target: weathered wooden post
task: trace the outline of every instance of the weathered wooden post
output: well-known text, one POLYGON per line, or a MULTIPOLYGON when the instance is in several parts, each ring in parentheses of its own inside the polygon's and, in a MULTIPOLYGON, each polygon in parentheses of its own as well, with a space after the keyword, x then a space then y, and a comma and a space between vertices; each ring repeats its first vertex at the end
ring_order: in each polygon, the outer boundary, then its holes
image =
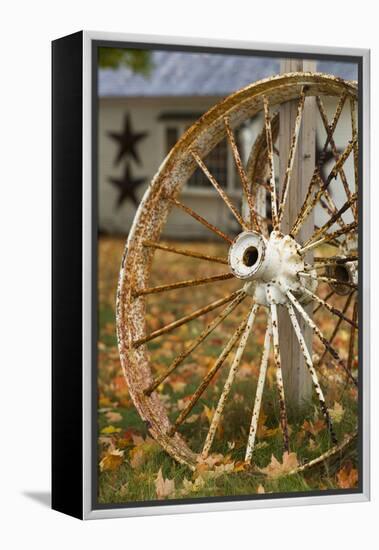
MULTIPOLYGON (((316 148, 316 111, 314 98, 307 97, 305 101, 300 131, 288 193, 287 200, 282 222, 282 231, 287 234, 295 220, 302 204, 314 171, 316 148)), ((284 385, 286 389, 286 399, 289 411, 298 412, 310 401, 312 393, 312 385, 311 378, 305 364, 302 352, 287 313, 283 308, 279 308, 278 321, 279 319, 280 348, 284 381, 284 385)), ((279 154, 280 164, 280 194, 283 183, 288 161, 288 156, 297 112, 298 100, 293 100, 280 106, 279 154)), ((281 72, 286 73, 298 71, 315 71, 315 62, 295 59, 283 59, 281 63, 281 72)), ((312 213, 303 225, 298 235, 299 242, 306 240, 314 231, 314 221, 312 213)), ((298 318, 308 348, 312 354, 312 332, 302 319, 298 318)), ((306 309, 308 314, 312 315, 313 306, 309 305, 306 309)))

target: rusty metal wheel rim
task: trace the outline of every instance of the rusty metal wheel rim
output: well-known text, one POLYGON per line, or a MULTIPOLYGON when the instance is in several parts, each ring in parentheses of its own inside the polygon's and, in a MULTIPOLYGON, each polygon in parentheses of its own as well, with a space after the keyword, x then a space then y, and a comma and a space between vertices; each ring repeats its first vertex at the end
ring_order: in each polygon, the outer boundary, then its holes
MULTIPOLYGON (((120 359, 132 399, 141 417, 146 423, 151 434, 170 455, 180 462, 194 469, 200 454, 191 450, 175 426, 170 423, 164 406, 156 392, 150 390, 154 385, 154 379, 149 362, 149 353, 145 344, 149 336, 145 332, 146 297, 149 289, 149 278, 155 249, 163 247, 158 245, 160 235, 170 209, 179 203, 176 198, 185 183, 198 165, 211 178, 202 160, 213 147, 227 134, 232 141, 232 131, 246 119, 261 111, 266 113, 266 132, 272 133, 275 124, 268 115, 269 109, 287 101, 296 99, 300 102, 308 95, 320 98, 327 95, 347 99, 354 103, 357 97, 356 85, 328 75, 305 73, 291 73, 257 82, 233 94, 210 110, 189 129, 168 155, 154 178, 139 207, 126 245, 121 265, 117 295, 117 330, 120 359)), ((276 351, 278 340, 276 322, 276 305, 270 303, 271 316, 268 320, 264 350, 272 337, 274 342, 275 362, 279 361, 276 351)), ((251 214, 251 224, 242 219, 241 215, 232 208, 233 213, 245 231, 263 235, 264 231, 251 214)), ((254 304, 249 316, 236 332, 235 344, 239 338, 247 336, 256 312, 254 304)), ((296 331, 294 308, 301 312, 301 304, 290 290, 289 300, 285 304, 296 331)), ((284 418, 280 418, 284 436, 284 446, 288 448, 288 440, 284 418)), ((245 458, 250 461, 254 442, 249 441, 245 458)), ((227 300, 223 304, 237 304, 241 297, 241 293, 235 293, 233 301, 227 300)), ((357 149, 357 135, 346 155, 353 151, 355 157, 357 149)), ((328 453, 339 449, 344 443, 334 441, 335 445, 328 453)), ((206 443, 201 456, 206 457, 211 447, 206 443)), ((301 275, 309 279, 315 276, 304 269, 301 275)), ((248 204, 254 193, 245 189, 248 204)), ((222 232, 217 233, 225 240, 231 240, 222 232)), ((313 240, 305 246, 315 246, 313 240)), ((323 411, 329 424, 327 412, 323 411)), ((279 394, 282 389, 279 379, 279 394)), ((282 403, 284 397, 283 393, 280 397, 282 403)), ((352 436, 345 441, 347 445, 352 436)), ((310 286, 308 292, 313 293, 310 286)), ((218 232, 213 226, 212 231, 218 232)))

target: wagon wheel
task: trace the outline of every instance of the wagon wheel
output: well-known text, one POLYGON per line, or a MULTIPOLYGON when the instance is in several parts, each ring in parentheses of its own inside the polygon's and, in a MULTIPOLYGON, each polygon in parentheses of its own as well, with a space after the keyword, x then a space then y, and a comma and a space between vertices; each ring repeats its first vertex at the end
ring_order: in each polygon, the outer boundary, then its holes
MULTIPOLYGON (((243 355, 246 350, 253 325, 263 316, 266 325, 255 395, 249 422, 250 427, 246 443, 245 462, 252 462, 266 375, 272 346, 284 449, 290 449, 278 333, 278 308, 286 308, 310 373, 320 409, 330 433, 331 446, 325 457, 349 444, 355 433, 337 441, 318 375, 320 361, 315 364, 300 328, 298 316, 311 328, 316 339, 331 356, 334 367, 342 372, 350 385, 357 386, 357 376, 305 309, 304 305, 311 302, 357 330, 357 316, 347 317, 348 307, 338 308, 320 295, 326 285, 334 285, 335 290, 348 288, 350 300, 358 288, 349 271, 356 273, 357 254, 343 255, 341 240, 355 234, 357 229, 358 155, 357 131, 355 120, 356 85, 328 75, 305 73, 290 73, 255 83, 235 93, 214 107, 189 129, 170 152, 142 200, 130 233, 121 266, 117 299, 117 326, 120 358, 132 399, 151 434, 172 457, 192 468, 209 454, 243 355), (289 234, 281 233, 281 223, 286 203, 304 103, 305 96, 315 96, 324 121, 326 116, 323 104, 325 96, 337 96, 338 104, 332 123, 326 122, 327 138, 325 149, 330 145, 335 158, 334 166, 325 181, 316 165, 300 212, 289 234), (194 353, 198 354, 208 337, 222 323, 230 325, 232 319, 235 324, 218 357, 204 374, 198 386, 183 400, 174 417, 169 415, 159 390, 194 353), (240 225, 242 231, 233 239, 180 201, 180 191, 196 169, 200 169, 220 196, 220 203, 227 207, 240 225), (174 208, 202 224, 226 246, 224 256, 209 255, 199 246, 197 250, 160 243, 160 237, 170 211, 174 208), (185 438, 186 421, 235 348, 224 386, 215 401, 215 409, 202 449, 191 449, 185 438), (207 155, 225 137, 231 147, 249 214, 244 218, 207 166, 207 155), (278 124, 274 112, 282 103, 298 99, 298 111, 285 179, 280 194, 275 184, 274 143, 278 124), (148 330, 146 319, 149 308, 148 300, 158 293, 166 293, 168 305, 172 296, 185 291, 189 297, 199 288, 207 290, 202 293, 203 302, 198 308, 154 330, 148 330), (204 265, 224 266, 223 272, 211 275, 151 287, 150 279, 157 250, 160 255, 160 271, 168 269, 170 265, 161 263, 165 254, 178 254, 204 265), (183 342, 176 357, 166 366, 152 365, 150 345, 156 342, 163 346, 164 339, 180 332, 180 328, 202 318, 208 319, 201 332, 189 341, 183 342), (260 112, 264 114, 263 132, 256 142, 245 170, 234 133, 246 121, 260 112), (341 154, 337 153, 333 135, 345 101, 351 102, 352 137, 341 154), (328 214, 328 220, 305 242, 298 242, 298 234, 302 224, 319 203, 328 214), (209 303, 208 289, 225 285, 227 281, 235 286, 235 290, 209 303), (351 153, 354 158, 355 188, 353 193, 347 184, 344 165, 351 153), (335 205, 331 188, 341 180, 346 194, 346 201, 340 209, 335 205), (262 198, 261 188, 270 195, 271 216, 265 215, 259 202, 262 198), (310 250, 320 253, 309 261, 310 250), (223 308, 210 319, 208 314, 219 308, 223 308), (345 213, 350 213, 352 221, 346 224, 345 213), (347 270, 343 277, 341 267, 347 270)), ((174 310, 178 301, 174 299, 171 303, 174 310)))

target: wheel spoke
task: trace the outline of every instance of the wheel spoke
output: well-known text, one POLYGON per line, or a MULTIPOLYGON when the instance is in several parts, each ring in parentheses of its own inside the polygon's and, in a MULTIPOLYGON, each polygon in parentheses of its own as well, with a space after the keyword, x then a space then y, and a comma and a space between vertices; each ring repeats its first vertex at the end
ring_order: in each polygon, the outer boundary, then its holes
POLYGON ((192 156, 205 175, 212 184, 236 219, 243 229, 247 230, 249 229, 246 225, 243 219, 240 214, 236 208, 232 203, 230 199, 223 189, 212 174, 211 174, 206 166, 200 157, 195 151, 191 151, 192 156))
MULTIPOLYGON (((335 293, 334 289, 333 291, 332 289, 327 295, 325 298, 325 302, 326 301, 332 297, 335 293)), ((318 306, 314 308, 313 313, 314 315, 322 306, 322 304, 318 304, 318 306)))
POLYGON ((233 278, 233 274, 229 273, 224 273, 219 275, 203 278, 182 281, 164 285, 160 285, 155 287, 151 287, 143 289, 138 289, 133 293, 135 297, 163 292, 188 287, 192 287, 211 283, 219 281, 226 280, 233 278))
POLYGON ((303 248, 309 244, 317 238, 325 234, 328 229, 348 210, 357 199, 357 195, 358 194, 354 193, 349 200, 345 202, 345 203, 324 225, 317 229, 305 243, 303 243, 303 248))
POLYGON ((234 292, 223 298, 217 300, 213 302, 208 305, 203 307, 196 310, 192 313, 185 316, 155 331, 144 337, 137 340, 133 343, 133 347, 137 348, 141 345, 175 329, 201 316, 206 314, 223 305, 237 298, 240 294, 240 289, 239 291, 234 292))
POLYGON ((283 183, 281 200, 279 205, 278 214, 278 223, 280 224, 283 216, 289 188, 291 175, 293 168, 298 140, 304 108, 305 100, 305 91, 304 86, 301 91, 300 98, 298 103, 297 112, 293 134, 291 140, 287 166, 285 174, 283 183))
POLYGON ((352 151, 357 144, 357 139, 355 138, 349 142, 347 146, 340 156, 338 158, 326 181, 325 185, 327 188, 332 179, 336 178, 342 167, 346 161, 352 151))
MULTIPOLYGON (((321 98, 317 95, 316 100, 318 107, 328 138, 332 151, 333 155, 336 161, 338 159, 338 155, 337 148, 334 141, 332 132, 330 130, 326 113, 321 98)), ((345 173, 342 167, 340 168, 339 172, 345 191, 348 201, 351 197, 351 192, 347 180, 345 173)), ((352 209, 354 216, 355 220, 357 220, 357 215, 355 205, 352 205, 352 209)))
POLYGON ((189 207, 185 205, 173 197, 169 197, 170 202, 171 202, 176 206, 187 213, 192 217, 198 221, 204 226, 206 227, 214 233, 230 244, 234 241, 229 237, 222 231, 218 228, 209 222, 189 207))
POLYGON ((289 451, 289 443, 288 424, 285 400, 285 395, 283 381, 279 343, 278 321, 277 310, 277 306, 273 303, 271 306, 271 317, 273 340, 274 360, 276 367, 276 382, 279 396, 280 414, 280 423, 283 435, 284 451, 289 451))
MULTIPOLYGON (((340 326, 342 322, 342 318, 339 318, 336 324, 332 334, 330 338, 329 337, 329 342, 331 345, 339 330, 340 326)), ((348 296, 343 309, 342 312, 344 314, 346 313, 350 304, 352 298, 354 294, 353 290, 348 296)), ((319 364, 323 364, 322 363, 329 350, 325 349, 322 355, 319 360, 319 364)))
POLYGON ((359 184, 359 178, 358 161, 359 163, 358 154, 358 134, 357 129, 356 112, 355 108, 356 102, 352 97, 350 103, 351 118, 352 134, 352 139, 356 141, 356 145, 354 148, 354 171, 355 187, 355 191, 358 192, 359 184))
POLYGON ((211 322, 207 326, 190 345, 185 348, 175 359, 170 365, 167 370, 155 379, 144 391, 145 395, 150 395, 179 365, 184 361, 213 330, 227 317, 246 296, 245 291, 239 291, 238 294, 228 306, 211 322))
POLYGON ((233 155, 234 160, 238 171, 249 210, 251 228, 254 228, 259 230, 259 226, 257 218, 254 207, 253 196, 252 198, 251 188, 248 182, 247 176, 244 168, 242 162, 235 139, 233 132, 230 126, 229 118, 225 116, 224 120, 226 131, 229 141, 233 155))
POLYGON ((338 158, 325 183, 322 181, 317 167, 316 167, 311 180, 305 199, 297 217, 290 232, 291 235, 295 236, 298 232, 311 211, 325 193, 332 179, 336 177, 339 171, 349 156, 354 146, 354 140, 352 140, 338 158), (312 197, 312 192, 313 188, 317 182, 321 188, 312 197))
POLYGON ((349 351, 347 365, 349 372, 351 372, 352 368, 353 359, 354 355, 355 337, 356 324, 358 316, 358 305, 356 300, 354 304, 353 315, 353 319, 354 323, 351 327, 349 343, 349 351))
POLYGON ((239 344, 225 384, 212 419, 202 452, 202 458, 204 459, 207 457, 213 442, 221 417, 237 371, 249 337, 259 305, 254 304, 249 316, 247 323, 239 344))
POLYGON ((216 361, 194 393, 191 397, 188 404, 181 412, 167 434, 171 436, 175 433, 178 427, 182 424, 207 388, 212 379, 222 366, 240 337, 246 326, 248 318, 247 316, 240 324, 228 342, 216 361))
POLYGON ((344 264, 350 262, 355 262, 359 259, 355 256, 349 256, 345 257, 337 256, 333 256, 331 257, 314 257, 313 259, 315 263, 317 263, 325 265, 339 265, 344 264))
POLYGON ((352 223, 345 226, 345 227, 326 235, 320 239, 304 246, 300 249, 300 254, 303 254, 323 244, 333 240, 341 236, 349 233, 357 229, 358 225, 357 222, 352 222, 352 223))
POLYGON ((333 314, 349 324, 353 327, 357 329, 358 327, 355 321, 347 317, 341 312, 326 301, 322 299, 316 295, 306 288, 302 287, 301 291, 305 293, 309 296, 315 301, 324 307, 333 314))
POLYGON ((302 225, 308 216, 310 212, 319 199, 323 195, 321 190, 323 183, 321 179, 317 167, 313 174, 303 203, 296 219, 294 222, 289 235, 295 236, 299 231, 302 225), (320 189, 316 195, 312 196, 313 188, 319 183, 320 189))
POLYGON ((264 100, 264 107, 265 125, 266 135, 267 153, 269 168, 269 175, 270 193, 271 199, 272 221, 274 230, 278 230, 279 228, 277 205, 276 187, 275 178, 274 162, 273 143, 271 121, 269 110, 269 102, 267 97, 265 95, 264 100))
POLYGON ((346 364, 341 358, 336 350, 332 347, 330 343, 325 337, 322 332, 319 328, 310 317, 298 301, 288 289, 287 295, 292 303, 302 316, 304 320, 317 336, 321 342, 328 350, 339 366, 341 366, 348 376, 353 382, 357 386, 357 381, 348 370, 346 364))
POLYGON ((358 290, 358 286, 356 284, 339 280, 339 279, 327 277, 325 276, 314 276, 309 273, 301 271, 299 274, 304 277, 307 277, 320 282, 325 282, 329 284, 335 284, 349 287, 355 290, 358 290))
POLYGON ((227 259, 203 254, 191 250, 185 249, 180 249, 172 246, 160 244, 160 243, 148 240, 145 240, 143 243, 144 246, 162 250, 164 251, 171 252, 177 254, 191 257, 222 264, 228 265, 227 259))
POLYGON ((337 440, 329 413, 321 387, 319 383, 318 377, 314 367, 312 359, 305 341, 298 321, 292 305, 288 303, 286 305, 291 322, 295 333, 299 343, 300 348, 312 379, 315 390, 319 400, 320 406, 330 433, 333 444, 337 444, 337 440))
POLYGON ((263 350, 258 378, 255 398, 249 433, 245 457, 245 461, 250 463, 254 449, 259 417, 260 413, 263 393, 265 382, 268 363, 272 333, 271 321, 270 316, 268 318, 263 350))
MULTIPOLYGON (((347 99, 347 95, 346 94, 342 94, 337 105, 335 113, 333 117, 332 122, 328 127, 327 134, 327 138, 323 147, 321 155, 326 152, 329 143, 330 137, 334 136, 333 135, 341 114, 346 100, 347 99)), ((322 115, 320 111, 321 117, 322 115)))

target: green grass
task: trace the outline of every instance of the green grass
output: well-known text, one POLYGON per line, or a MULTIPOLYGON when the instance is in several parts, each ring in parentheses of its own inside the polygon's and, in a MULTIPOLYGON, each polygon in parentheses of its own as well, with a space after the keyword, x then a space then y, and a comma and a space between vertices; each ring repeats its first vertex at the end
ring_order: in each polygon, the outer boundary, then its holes
MULTIPOLYGON (((160 469, 165 479, 174 480, 175 490, 168 498, 185 498, 250 495, 260 492, 271 493, 304 492, 340 488, 337 473, 347 464, 352 468, 357 468, 357 452, 354 445, 342 456, 338 455, 331 460, 302 474, 271 479, 254 471, 237 471, 213 477, 204 471, 193 472, 173 460, 158 444, 150 442, 143 447, 143 463, 138 466, 132 463, 137 448, 131 436, 148 437, 147 429, 130 398, 120 365, 116 341, 114 299, 122 241, 108 241, 100 244, 100 280, 98 376, 99 398, 98 426, 99 430, 99 462, 112 449, 119 449, 123 454, 122 459, 114 469, 99 470, 98 499, 100 503, 117 503, 157 499, 155 480, 160 469), (193 482, 201 476, 201 481, 190 490, 183 479, 193 482), (116 431, 111 434, 101 433, 112 425, 116 431), (108 418, 113 412, 121 416, 113 421, 108 418)), ((212 453, 221 453, 237 465, 244 459, 257 378, 255 371, 236 379, 222 418, 221 429, 217 434, 212 449, 212 453)), ((219 326, 174 375, 185 383, 184 388, 174 388, 168 379, 159 389, 170 419, 174 420, 179 413, 178 402, 194 392, 209 367, 204 358, 211 364, 220 352, 222 344, 230 333, 231 319, 219 326)), ((299 463, 304 463, 317 457, 331 446, 328 430, 320 422, 315 435, 304 429, 304 420, 315 423, 322 418, 317 401, 314 399, 300 411, 293 410, 288 404, 291 451, 296 452, 299 463)), ((266 468, 273 454, 280 462, 283 456, 283 439, 279 426, 279 408, 275 383, 267 380, 264 391, 261 430, 258 435, 252 461, 256 468, 266 468)), ((195 421, 181 425, 180 432, 194 451, 201 451, 210 424, 204 411, 215 407, 227 375, 228 361, 203 395, 190 414, 198 416, 195 421)), ((344 382, 335 382, 335 386, 326 387, 323 379, 323 384, 329 409, 337 401, 344 409, 341 421, 333 424, 339 442, 356 428, 357 416, 356 399, 344 382)), ((170 363, 180 349, 179 340, 157 339, 148 344, 153 364, 163 369, 170 363)), ((171 303, 164 294, 152 298, 152 303, 162 315, 173 312, 175 317, 183 315, 180 305, 173 292, 171 303)), ((259 365, 261 345, 250 345, 242 361, 247 368, 259 365)), ((185 340, 191 340, 202 330, 205 320, 196 320, 186 326, 185 340)), ((191 278, 186 261, 175 258, 175 269, 178 273, 178 279, 191 278)), ((183 306, 192 310, 201 293, 195 293, 183 306)), ((154 323, 155 312, 148 319, 148 323, 154 323)))

